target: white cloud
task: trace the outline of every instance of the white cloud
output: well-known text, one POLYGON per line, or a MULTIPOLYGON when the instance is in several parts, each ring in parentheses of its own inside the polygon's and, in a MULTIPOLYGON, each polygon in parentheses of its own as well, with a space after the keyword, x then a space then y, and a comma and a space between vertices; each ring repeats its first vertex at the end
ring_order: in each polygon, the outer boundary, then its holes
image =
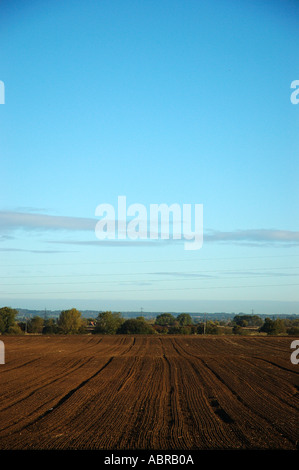
MULTIPOLYGON (((0 211, 0 221, 1 241, 8 240, 9 235, 17 230, 42 232, 59 231, 79 232, 80 231, 93 233, 98 219, 80 217, 58 216, 25 212, 9 211, 0 211)), ((231 231, 208 230, 204 232, 203 243, 214 243, 237 244, 256 246, 262 246, 278 244, 282 246, 297 246, 299 243, 299 231, 295 231, 274 229, 242 229, 231 231)), ((163 247, 168 243, 180 243, 184 240, 170 240, 155 240, 154 242, 149 240, 138 240, 134 242, 130 240, 122 241, 117 240, 71 241, 56 241, 56 243, 86 245, 97 245, 130 246, 134 245, 139 246, 146 244, 153 244, 157 245, 159 241, 163 247)))
POLYGON ((224 232, 225 231, 209 230, 204 236, 204 242, 218 242, 240 244, 248 244, 257 246, 261 245, 277 243, 290 244, 295 245, 299 244, 299 231, 295 231, 271 229, 249 229, 247 230, 239 230, 224 232))
POLYGON ((0 230, 3 232, 9 232, 17 230, 25 230, 29 231, 33 230, 40 231, 63 230, 78 231, 89 231, 94 230, 96 220, 91 218, 72 217, 64 216, 57 216, 42 214, 36 214, 23 212, 5 211, 0 211, 0 230))

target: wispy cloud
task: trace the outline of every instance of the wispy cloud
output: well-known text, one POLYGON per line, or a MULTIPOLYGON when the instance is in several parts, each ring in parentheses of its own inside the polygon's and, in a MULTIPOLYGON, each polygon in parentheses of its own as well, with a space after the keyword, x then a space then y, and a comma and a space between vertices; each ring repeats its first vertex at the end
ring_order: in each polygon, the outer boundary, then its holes
POLYGON ((233 271, 227 270, 213 271, 213 274, 206 274, 202 272, 154 272, 148 273, 162 278, 164 277, 170 280, 186 280, 190 281, 203 280, 215 280, 219 279, 221 280, 225 279, 264 278, 291 277, 298 276, 297 271, 286 272, 266 270, 260 271, 258 269, 254 269, 250 271, 233 271))
MULTIPOLYGON (((260 247, 271 246, 277 245, 285 247, 299 246, 299 231, 276 230, 270 229, 253 229, 251 230, 240 230, 224 232, 224 231, 211 230, 204 233, 203 240, 204 243, 232 244, 236 245, 260 247)), ((111 240, 112 239, 89 241, 80 241, 64 240, 49 242, 52 243, 59 243, 71 245, 107 246, 146 246, 144 245, 165 246, 168 244, 179 244, 185 241, 183 237, 179 240, 175 240, 171 238, 164 240, 160 238, 156 240, 145 239, 133 240, 117 240, 119 239, 111 240)))
POLYGON ((72 231, 91 231, 95 229, 96 220, 91 218, 74 217, 64 216, 56 216, 44 214, 37 214, 25 212, 4 211, 0 211, 0 230, 7 233, 15 230, 38 231, 65 230, 72 231))
MULTIPOLYGON (((4 241, 11 237, 13 233, 19 230, 30 232, 39 232, 66 231, 76 233, 82 231, 84 232, 95 233, 96 224, 98 220, 94 218, 63 216, 50 215, 42 213, 37 213, 17 211, 0 211, 0 241, 4 241)), ((243 229, 230 231, 210 230, 205 230, 203 238, 204 243, 214 243, 256 246, 270 246, 277 245, 290 247, 299 245, 299 231, 284 230, 278 229, 243 229)), ((114 239, 81 241, 64 240, 52 242, 65 244, 99 246, 128 246, 159 245, 164 246, 170 243, 181 243, 185 241, 183 235, 181 240, 175 240, 171 238, 163 240, 160 236, 157 240, 144 239, 132 240, 129 239, 123 240, 114 239)))
POLYGON ((38 207, 28 206, 20 206, 16 208, 15 207, 15 212, 20 213, 18 212, 33 213, 39 213, 50 212, 50 209, 38 207))
POLYGON ((6 241, 9 240, 13 240, 14 238, 13 236, 9 235, 0 235, 0 242, 6 241))
MULTIPOLYGON (((65 253, 65 251, 63 250, 46 250, 30 249, 12 248, 0 248, 0 252, 19 252, 32 253, 37 254, 35 253, 42 254, 48 254, 65 253)), ((77 251, 68 251, 68 253, 74 253, 77 251)))
POLYGON ((248 244, 258 246, 268 244, 272 244, 299 245, 299 231, 295 231, 271 229, 249 229, 247 230, 239 230, 224 232, 225 231, 210 230, 205 233, 204 238, 204 242, 218 242, 223 243, 244 244, 248 244))
POLYGON ((58 241, 48 240, 48 243, 59 244, 72 245, 87 246, 91 246, 95 247, 97 246, 126 247, 151 246, 165 246, 171 243, 181 243, 183 240, 175 240, 171 239, 165 240, 146 240, 142 239, 138 240, 129 240, 131 239, 123 240, 114 239, 116 240, 107 239, 105 240, 97 240, 93 241, 89 240, 82 241, 72 240, 62 240, 58 241))
POLYGON ((215 276, 208 274, 201 273, 195 272, 170 272, 166 271, 162 272, 161 271, 157 272, 148 273, 151 274, 161 276, 166 276, 175 278, 179 277, 180 278, 182 277, 190 279, 196 279, 201 278, 210 279, 215 277, 215 276))

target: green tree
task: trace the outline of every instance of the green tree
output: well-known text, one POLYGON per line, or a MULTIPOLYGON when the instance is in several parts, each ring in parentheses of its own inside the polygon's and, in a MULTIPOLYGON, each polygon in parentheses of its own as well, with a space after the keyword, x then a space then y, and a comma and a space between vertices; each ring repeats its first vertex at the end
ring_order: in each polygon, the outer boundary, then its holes
POLYGON ((168 329, 168 334, 170 334, 177 335, 175 334, 184 335, 189 335, 192 333, 191 326, 170 326, 168 329))
POLYGON ((286 332, 286 328, 285 324, 283 320, 279 318, 277 318, 274 322, 274 334, 285 334, 286 332))
POLYGON ((57 323, 54 318, 50 318, 46 320, 45 321, 44 323, 43 334, 54 334, 58 333, 58 327, 57 323))
POLYGON ((193 321, 190 315, 191 314, 181 313, 183 314, 179 314, 176 319, 179 323, 180 326, 191 326, 193 323, 193 321))
POLYGON ((216 321, 209 321, 205 322, 202 322, 198 324, 197 329, 197 333, 200 334, 217 335, 221 333, 221 328, 219 328, 219 323, 216 321))
POLYGON ((28 324, 27 331, 31 333, 42 333, 44 325, 44 320, 42 317, 38 316, 34 316, 29 322, 28 324))
POLYGON ((154 328, 143 319, 139 318, 125 320, 120 327, 117 332, 119 334, 155 334, 155 332, 154 328))
POLYGON ((191 326, 183 326, 179 329, 181 330, 180 333, 180 334, 184 335, 188 335, 193 334, 193 332, 191 326))
POLYGON ((233 321, 236 324, 242 327, 244 327, 248 326, 252 327, 257 326, 255 327, 260 327, 264 324, 262 318, 256 315, 244 314, 239 314, 234 316, 233 321))
POLYGON ((206 325, 206 334, 213 335, 221 334, 220 333, 220 329, 218 327, 218 322, 216 321, 208 321, 206 325))
POLYGON ((198 323, 197 328, 197 334, 204 334, 205 328, 205 324, 203 322, 199 322, 201 323, 198 323))
POLYGON ((265 318, 264 324, 262 326, 259 331, 267 333, 267 335, 275 335, 282 334, 286 332, 286 328, 284 322, 279 318, 278 317, 275 321, 269 318, 265 318))
POLYGON ((241 325, 237 325, 235 324, 232 329, 232 333, 238 335, 248 335, 248 330, 244 329, 241 325))
POLYGON ((287 334, 290 335, 295 336, 299 336, 299 327, 297 326, 292 326, 287 329, 287 334))
POLYGON ((156 325, 165 326, 171 326, 176 324, 176 319, 172 314, 168 313, 164 313, 157 316, 155 322, 156 325))
POLYGON ((162 326, 155 324, 153 326, 154 330, 155 328, 156 333, 161 334, 168 334, 168 330, 170 329, 166 326, 162 326))
POLYGON ((71 309, 62 311, 58 319, 57 324, 60 332, 64 334, 71 334, 82 333, 84 328, 84 322, 81 316, 81 312, 74 308, 71 309))
POLYGON ((20 327, 16 322, 15 325, 10 326, 7 332, 7 334, 13 335, 17 335, 24 334, 24 333, 20 327))
POLYGON ((116 334, 123 322, 124 321, 120 313, 114 313, 110 311, 100 312, 96 320, 96 323, 94 333, 101 334, 116 334))
POLYGON ((182 328, 180 326, 176 325, 172 326, 169 326, 168 329, 168 334, 172 335, 181 334, 182 334, 181 331, 182 328))
POLYGON ((237 326, 243 327, 244 328, 248 326, 248 321, 244 319, 240 320, 239 320, 237 324, 237 326))
POLYGON ((0 333, 5 334, 5 333, 9 333, 13 327, 16 327, 15 319, 18 313, 18 311, 9 307, 4 307, 0 308, 0 333))

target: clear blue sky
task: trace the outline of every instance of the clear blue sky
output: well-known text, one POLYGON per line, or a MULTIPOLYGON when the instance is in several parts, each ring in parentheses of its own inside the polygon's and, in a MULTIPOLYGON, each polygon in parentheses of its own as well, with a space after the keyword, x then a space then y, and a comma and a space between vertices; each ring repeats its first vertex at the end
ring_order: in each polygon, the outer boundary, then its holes
POLYGON ((0 304, 25 308, 67 308, 160 311, 243 311, 259 313, 299 313, 299 185, 299 106, 291 103, 291 82, 299 79, 298 45, 299 41, 299 2, 290 0, 256 1, 202 0, 122 1, 4 1, 0 2, 0 80, 5 84, 5 104, 0 106, 1 199, 0 208, 0 251, 1 271, 0 304), (119 195, 126 195, 128 204, 204 204, 204 241, 201 250, 186 252, 181 243, 100 244, 95 235, 95 208, 102 203, 116 204, 119 195))

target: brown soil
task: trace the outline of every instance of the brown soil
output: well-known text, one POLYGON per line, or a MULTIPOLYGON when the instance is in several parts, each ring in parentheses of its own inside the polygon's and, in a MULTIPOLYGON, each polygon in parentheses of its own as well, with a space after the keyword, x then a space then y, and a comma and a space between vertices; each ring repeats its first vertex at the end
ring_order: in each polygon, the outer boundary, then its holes
POLYGON ((5 364, 0 366, 0 449, 95 449, 132 450, 137 449, 160 450, 226 449, 296 449, 299 440, 298 385, 299 366, 291 363, 291 339, 286 337, 132 336, 31 336, 1 337, 5 345, 5 364))

